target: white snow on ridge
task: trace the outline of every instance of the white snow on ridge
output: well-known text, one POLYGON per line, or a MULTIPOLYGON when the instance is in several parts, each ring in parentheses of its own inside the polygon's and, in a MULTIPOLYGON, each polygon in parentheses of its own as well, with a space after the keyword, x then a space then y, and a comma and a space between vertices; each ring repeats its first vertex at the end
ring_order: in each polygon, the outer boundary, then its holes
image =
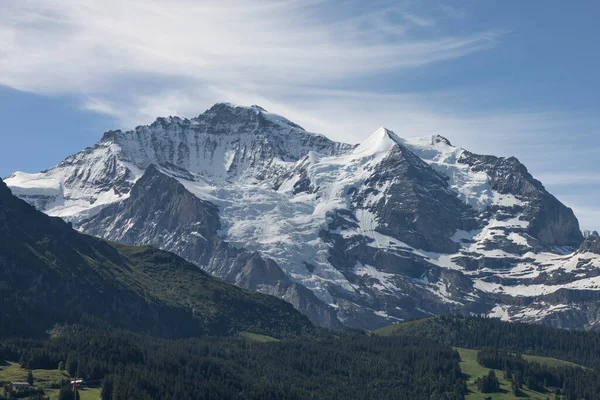
MULTIPOLYGON (((355 290, 345 277, 328 263, 329 247, 319 238, 319 231, 327 227, 327 212, 350 208, 348 192, 351 188, 360 189, 372 172, 372 168, 383 160, 396 143, 408 143, 384 128, 380 128, 351 152, 336 156, 325 156, 311 151, 290 170, 305 171, 316 193, 291 194, 294 185, 300 178, 300 172, 283 182, 278 191, 273 191, 267 181, 262 184, 234 182, 222 187, 201 179, 193 184, 180 180, 190 191, 201 198, 215 202, 219 206, 224 225, 222 233, 227 240, 242 244, 275 260, 292 279, 308 287, 328 304, 335 304, 329 293, 328 286, 335 285, 351 292, 355 290), (313 272, 308 272, 305 262, 315 265, 313 272)), ((336 232, 345 237, 360 235, 373 239, 370 246, 390 251, 411 252, 442 268, 456 270, 475 277, 482 272, 519 279, 534 278, 544 271, 560 268, 571 271, 577 263, 570 255, 558 259, 555 253, 527 253, 523 258, 534 258, 534 263, 523 262, 513 266, 508 270, 493 270, 467 271, 452 260, 461 254, 442 254, 422 251, 376 231, 379 223, 370 211, 363 209, 354 210, 359 229, 336 232)), ((428 142, 422 139, 410 139, 412 148, 417 144, 422 148, 419 155, 429 157, 428 162, 439 171, 453 172, 452 182, 481 207, 495 204, 509 207, 524 204, 513 196, 500 194, 491 190, 486 174, 471 173, 468 166, 457 163, 462 150, 430 138, 428 142)), ((529 247, 526 234, 522 233, 529 223, 518 218, 498 219, 492 217, 484 228, 473 232, 456 232, 453 239, 462 244, 463 251, 477 253, 490 258, 520 258, 501 250, 484 250, 484 243, 502 237, 520 246, 529 247)), ((478 279, 474 287, 485 292, 500 292, 516 296, 549 293, 565 285, 555 287, 517 285, 501 287, 478 279)), ((371 266, 357 266, 354 271, 361 276, 368 276, 376 281, 374 288, 389 291, 393 290, 392 276, 380 272, 371 266)), ((452 302, 443 283, 438 281, 435 288, 426 285, 428 290, 435 292, 445 301, 452 302)), ((382 187, 377 194, 366 200, 373 203, 384 197, 387 188, 382 187)), ((592 287, 595 283, 594 279, 573 284, 573 288, 592 287)))
MULTIPOLYGON (((296 163, 296 168, 304 168, 312 184, 318 189, 316 193, 301 193, 294 195, 291 190, 299 178, 297 174, 281 184, 279 191, 274 191, 270 182, 229 181, 226 185, 219 184, 219 179, 206 180, 198 176, 197 183, 178 179, 190 192, 203 199, 209 200, 218 205, 223 223, 222 234, 226 240, 235 243, 243 243, 248 249, 260 251, 264 255, 275 260, 291 279, 302 284, 310 289, 327 304, 334 303, 327 287, 333 285, 354 293, 354 288, 343 275, 329 263, 329 245, 322 241, 318 233, 328 225, 328 212, 341 209, 350 209, 349 188, 360 188, 371 173, 371 168, 383 160, 399 139, 393 133, 381 127, 368 139, 349 153, 333 156, 325 156, 312 151, 296 163), (315 267, 311 273, 308 269, 307 262, 315 267)), ((361 225, 361 233, 393 246, 405 248, 403 243, 375 232, 376 221, 365 221, 359 209, 357 215, 361 225)), ((388 281, 382 288, 390 288, 388 281)))
POLYGON ((37 173, 31 174, 18 171, 9 176, 4 180, 14 194, 18 196, 58 196, 62 194, 61 182, 54 177, 43 173, 37 173))
POLYGON ((350 158, 356 158, 367 159, 371 157, 384 156, 393 148, 396 143, 401 143, 401 139, 391 131, 384 127, 380 127, 364 141, 357 146, 351 153, 350 158))
POLYGON ((110 185, 118 181, 126 182, 131 186, 144 172, 132 164, 120 160, 119 155, 121 150, 118 145, 102 143, 76 154, 68 158, 60 164, 43 172, 32 174, 17 172, 8 177, 5 182, 15 194, 24 198, 49 215, 61 217, 70 221, 78 221, 95 214, 105 206, 121 200, 129 196, 127 192, 118 192, 110 185))
POLYGON ((484 172, 473 171, 469 165, 460 163, 459 161, 465 150, 451 145, 434 135, 424 137, 400 139, 401 143, 426 162, 437 171, 448 177, 450 186, 464 202, 470 205, 477 210, 481 211, 493 204, 510 207, 516 205, 523 205, 522 201, 509 194, 501 194, 491 189, 488 175, 484 172))
MULTIPOLYGON (((474 280, 474 286, 478 289, 484 292, 497 293, 502 293, 516 297, 523 296, 539 296, 553 293, 561 289, 584 290, 600 290, 600 276, 586 278, 583 276, 568 282, 554 285, 550 284, 519 284, 511 286, 488 282, 478 278, 474 280)), ((578 263, 585 261, 588 268, 600 268, 600 259, 594 254, 580 254, 573 256, 561 257, 554 258, 555 263, 545 267, 537 267, 538 271, 534 274, 522 276, 521 278, 531 278, 540 274, 540 269, 545 272, 550 272, 560 270, 567 272, 576 272, 578 263)), ((519 266, 522 267, 527 264, 521 264, 514 268, 506 275, 509 277, 518 271, 519 266)), ((548 253, 542 253, 540 258, 548 256, 548 253)))
POLYGON ((381 291, 386 291, 393 294, 398 293, 399 289, 393 282, 394 278, 396 275, 388 273, 382 272, 378 270, 372 266, 368 265, 363 265, 358 262, 354 269, 354 273, 358 276, 365 278, 369 278, 373 279, 378 282, 373 285, 373 287, 381 291))
MULTIPOLYGON (((386 129, 381 128, 362 144, 349 153, 336 156, 324 156, 314 152, 298 162, 296 166, 304 166, 312 184, 318 188, 317 193, 292 194, 293 185, 298 179, 297 175, 282 184, 278 191, 273 191, 269 184, 234 184, 217 190, 215 194, 224 223, 223 234, 226 239, 234 242, 247 243, 249 248, 259 251, 266 256, 274 259, 291 278, 312 290, 327 304, 334 303, 327 286, 335 285, 351 292, 356 291, 343 275, 329 263, 329 246, 319 236, 320 229, 327 229, 327 216, 330 211, 350 208, 348 189, 361 186, 370 175, 370 168, 383 160, 395 143, 386 129), (306 263, 314 264, 315 268, 309 273, 306 263)), ((364 228, 374 234, 374 226, 364 228)))

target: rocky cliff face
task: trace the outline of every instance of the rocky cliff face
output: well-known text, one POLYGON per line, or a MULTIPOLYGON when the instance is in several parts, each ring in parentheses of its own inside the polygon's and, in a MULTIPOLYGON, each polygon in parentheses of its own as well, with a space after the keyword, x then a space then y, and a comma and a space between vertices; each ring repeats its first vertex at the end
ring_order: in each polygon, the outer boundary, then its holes
POLYGON ((331 327, 348 326, 372 329, 406 318, 447 313, 481 313, 513 320, 535 321, 570 327, 596 326, 595 307, 600 261, 594 239, 584 241, 574 214, 547 191, 517 159, 478 155, 454 146, 444 137, 401 138, 383 127, 357 146, 333 142, 324 136, 312 134, 284 118, 269 113, 259 107, 237 107, 220 103, 195 119, 160 118, 152 124, 129 132, 108 132, 99 144, 38 175, 17 173, 7 180, 19 195, 51 215, 66 217, 87 233, 130 244, 149 244, 174 252, 228 282, 286 299, 318 324, 331 327))
POLYGON ((500 158, 492 156, 483 156, 465 152, 460 162, 469 165, 473 171, 483 171, 489 176, 491 188, 501 194, 510 194, 525 202, 524 216, 529 222, 528 233, 543 242, 551 245, 576 247, 584 240, 573 211, 559 202, 556 198, 546 191, 541 182, 537 181, 530 175, 525 166, 514 157, 506 158, 500 158))
POLYGON ((588 237, 587 236, 580 246, 578 252, 581 253, 589 253, 600 254, 600 234, 594 230, 588 237))
POLYGON ((471 231, 477 227, 473 210, 460 200, 449 187, 444 176, 437 172, 403 145, 399 143, 399 139, 391 132, 384 131, 389 138, 384 140, 396 141, 384 160, 375 167, 372 174, 365 182, 361 191, 356 191, 353 195, 353 203, 357 209, 364 209, 372 213, 376 221, 386 221, 375 228, 379 233, 395 238, 415 248, 443 253, 453 253, 459 250, 459 245, 450 239, 457 230, 471 231), (380 188, 385 188, 384 196, 376 201, 369 202, 369 196, 378 196, 380 188))

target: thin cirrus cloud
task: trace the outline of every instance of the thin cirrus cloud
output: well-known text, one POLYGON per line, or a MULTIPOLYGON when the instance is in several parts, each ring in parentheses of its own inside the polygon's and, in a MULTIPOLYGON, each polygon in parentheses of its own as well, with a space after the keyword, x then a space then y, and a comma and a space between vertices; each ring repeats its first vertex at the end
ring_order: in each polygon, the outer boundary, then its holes
POLYGON ((432 18, 418 16, 399 7, 388 6, 356 15, 335 16, 331 11, 329 2, 271 0, 259 2, 235 1, 172 1, 142 0, 121 1, 23 0, 18 2, 4 2, 0 7, 0 83, 17 89, 43 93, 72 93, 98 97, 110 97, 110 90, 125 80, 140 76, 158 76, 165 81, 171 80, 170 89, 177 89, 178 85, 202 87, 234 82, 293 87, 297 85, 325 85, 378 72, 419 66, 459 57, 492 47, 498 39, 499 32, 477 32, 462 36, 430 36, 423 39, 411 34, 412 30, 430 27, 436 23, 432 18))

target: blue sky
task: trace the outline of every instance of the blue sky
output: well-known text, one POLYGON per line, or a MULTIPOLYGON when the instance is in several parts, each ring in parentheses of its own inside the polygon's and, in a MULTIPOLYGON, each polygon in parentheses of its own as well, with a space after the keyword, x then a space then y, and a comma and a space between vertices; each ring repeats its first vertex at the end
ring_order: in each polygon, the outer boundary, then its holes
POLYGON ((0 3, 0 177, 17 170, 33 172, 55 165, 67 156, 97 141, 104 130, 133 127, 166 115, 195 116, 218 101, 259 105, 337 140, 359 142, 380 126, 385 126, 402 136, 445 135, 456 145, 478 152, 517 157, 560 199, 575 210, 584 229, 600 229, 600 176, 597 165, 600 157, 600 54, 598 50, 600 3, 593 1, 566 2, 562 1, 378 1, 268 0, 253 2, 238 0, 142 0, 116 1, 26 0, 0 3))

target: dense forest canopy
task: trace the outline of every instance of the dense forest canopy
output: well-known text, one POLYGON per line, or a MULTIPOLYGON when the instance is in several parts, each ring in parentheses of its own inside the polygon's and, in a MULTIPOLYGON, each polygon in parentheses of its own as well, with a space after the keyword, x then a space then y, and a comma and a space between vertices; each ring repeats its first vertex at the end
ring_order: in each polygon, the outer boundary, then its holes
POLYGON ((552 357, 600 370, 600 333, 592 331, 564 330, 535 324, 529 324, 514 322, 504 322, 499 319, 486 317, 442 316, 399 323, 374 332, 381 335, 409 335, 427 338, 447 345, 472 349, 481 349, 485 347, 504 349, 511 352, 552 357))
POLYGON ((460 370, 458 353, 450 348, 427 340, 411 337, 376 337, 357 332, 320 333, 267 343, 254 343, 241 338, 208 337, 184 340, 168 340, 139 335, 120 330, 92 330, 85 328, 72 328, 49 340, 13 338, 0 338, 0 358, 18 360, 26 368, 54 368, 62 362, 72 375, 78 370, 84 379, 105 379, 105 392, 110 392, 112 399, 302 399, 318 398, 339 399, 396 399, 400 395, 404 398, 430 400, 433 393, 440 399, 454 400, 463 399, 466 389, 460 370))
POLYGON ((591 332, 570 332, 533 325, 516 324, 478 317, 437 317, 432 319, 400 323, 389 328, 387 337, 355 330, 333 331, 315 329, 300 335, 292 335, 262 343, 240 336, 206 336, 197 338, 173 340, 149 336, 105 326, 64 325, 53 330, 50 338, 0 337, 0 360, 18 361, 24 369, 51 369, 61 365, 71 376, 77 375, 87 380, 102 382, 103 399, 316 399, 391 399, 460 400, 469 393, 459 353, 450 346, 478 348, 477 363, 492 371, 476 379, 480 393, 493 394, 499 390, 498 380, 500 376, 513 383, 513 393, 518 397, 526 387, 553 399, 576 400, 597 398, 600 393, 600 376, 594 368, 600 356, 596 350, 598 334, 591 332), (552 366, 524 359, 521 355, 534 352, 575 360, 590 367, 586 369, 575 365, 552 366))

